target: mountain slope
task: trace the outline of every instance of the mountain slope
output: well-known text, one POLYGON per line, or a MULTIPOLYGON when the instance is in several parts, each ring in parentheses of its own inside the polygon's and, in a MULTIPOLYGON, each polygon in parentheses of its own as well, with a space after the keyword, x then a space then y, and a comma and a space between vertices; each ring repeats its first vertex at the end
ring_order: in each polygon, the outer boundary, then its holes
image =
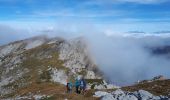
POLYGON ((65 98, 64 94, 65 90, 64 84, 66 84, 66 80, 70 80, 70 81, 74 82, 75 77, 79 75, 83 75, 87 79, 92 79, 90 80, 97 79, 102 80, 96 65, 91 59, 88 53, 85 41, 81 38, 77 38, 72 40, 66 40, 59 38, 54 38, 50 39, 44 36, 36 37, 24 40, 11 43, 0 47, 0 98, 17 98, 25 96, 32 98, 34 98, 33 96, 40 94, 48 95, 53 93, 47 91, 61 92, 61 97, 65 98))
POLYGON ((123 90, 128 91, 133 91, 131 92, 136 91, 137 91, 141 89, 148 91, 151 93, 153 93, 155 95, 159 95, 170 96, 169 92, 170 94, 170 80, 168 79, 164 79, 166 80, 159 80, 148 82, 147 82, 136 84, 132 86, 127 86, 122 88, 123 90))

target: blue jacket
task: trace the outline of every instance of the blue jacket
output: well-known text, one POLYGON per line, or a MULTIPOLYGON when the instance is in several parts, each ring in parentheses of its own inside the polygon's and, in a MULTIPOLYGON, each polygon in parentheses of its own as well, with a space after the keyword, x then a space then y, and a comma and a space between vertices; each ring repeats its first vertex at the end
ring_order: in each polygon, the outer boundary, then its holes
POLYGON ((80 86, 85 88, 86 87, 86 83, 84 79, 83 79, 81 80, 80 81, 80 86))
POLYGON ((71 81, 68 85, 69 88, 72 89, 72 84, 71 81))
POLYGON ((75 87, 76 87, 80 86, 80 81, 76 79, 75 83, 75 87))

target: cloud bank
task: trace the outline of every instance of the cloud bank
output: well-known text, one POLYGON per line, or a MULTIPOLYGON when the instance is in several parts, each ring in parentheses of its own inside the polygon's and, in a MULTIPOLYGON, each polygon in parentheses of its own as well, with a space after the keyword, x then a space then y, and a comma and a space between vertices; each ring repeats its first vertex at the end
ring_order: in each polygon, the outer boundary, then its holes
POLYGON ((45 29, 41 30, 35 30, 30 33, 29 31, 20 30, 12 28, 8 26, 1 25, 0 28, 0 39, 1 37, 0 43, 2 44, 9 43, 9 42, 33 36, 43 34, 47 34, 51 37, 59 36, 60 37, 67 38, 84 37, 88 40, 89 49, 93 58, 106 78, 112 83, 119 85, 128 85, 138 81, 139 80, 149 79, 155 76, 159 75, 163 75, 167 77, 168 78, 170 78, 170 75, 169 71, 170 69, 169 65, 170 65, 169 59, 165 58, 167 57, 159 56, 155 55, 151 53, 149 48, 155 47, 159 47, 167 45, 170 45, 170 35, 167 30, 166 33, 162 34, 161 33, 157 34, 134 31, 132 31, 128 33, 116 33, 110 30, 111 31, 96 31, 91 27, 84 29, 80 30, 74 29, 75 28, 69 29, 66 25, 65 30, 60 30, 54 27, 49 27, 45 29))
POLYGON ((170 63, 169 61, 170 59, 168 59, 162 56, 158 56, 154 54, 151 53, 151 49, 147 49, 149 48, 158 47, 168 45, 170 45, 168 41, 169 38, 165 38, 158 36, 153 36, 155 35, 149 36, 139 36, 141 37, 129 36, 115 35, 107 37, 107 36, 102 35, 100 36, 95 36, 95 38, 91 38, 90 40, 92 53, 94 56, 98 65, 101 67, 99 67, 104 73, 106 78, 112 83, 120 85, 129 85, 134 83, 140 80, 150 79, 158 75, 163 75, 169 78, 170 78, 170 72, 169 74, 170 66, 169 68, 170 63))

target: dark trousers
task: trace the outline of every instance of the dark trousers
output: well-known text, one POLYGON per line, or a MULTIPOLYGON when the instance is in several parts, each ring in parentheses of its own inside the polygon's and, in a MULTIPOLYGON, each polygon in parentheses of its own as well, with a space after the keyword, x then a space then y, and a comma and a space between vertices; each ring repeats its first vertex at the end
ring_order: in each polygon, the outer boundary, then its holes
POLYGON ((69 93, 73 92, 72 91, 72 89, 68 88, 67 91, 69 93))
POLYGON ((80 94, 79 87, 80 86, 76 86, 76 93, 79 94, 80 94))

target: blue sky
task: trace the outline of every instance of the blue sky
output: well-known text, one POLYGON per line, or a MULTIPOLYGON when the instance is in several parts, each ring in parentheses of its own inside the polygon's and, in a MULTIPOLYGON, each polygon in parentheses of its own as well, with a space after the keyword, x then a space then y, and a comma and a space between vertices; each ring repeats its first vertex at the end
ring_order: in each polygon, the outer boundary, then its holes
POLYGON ((147 32, 164 31, 168 31, 170 28, 170 0, 0 0, 0 24, 3 25, 9 26, 13 28, 31 30, 52 29, 56 28, 61 30, 80 31, 88 30, 89 28, 93 28, 94 30, 114 32, 142 31, 147 32))
POLYGON ((47 19, 52 20, 52 19, 56 20, 64 17, 66 19, 74 20, 78 19, 83 20, 92 20, 96 22, 102 22, 102 21, 111 23, 115 21, 118 21, 128 19, 145 22, 153 22, 157 21, 161 22, 165 22, 169 21, 170 13, 170 6, 169 8, 170 1, 166 0, 23 0, 0 0, 0 15, 1 15, 0 19, 3 20, 19 20, 24 19, 28 20, 47 19))
MULTIPOLYGON (((104 65, 108 65, 102 69, 110 71, 120 71, 127 72, 128 74, 123 73, 124 77, 119 76, 126 79, 132 79, 130 75, 137 77, 139 77, 132 73, 136 72, 136 68, 141 71, 141 68, 145 70, 144 76, 146 80, 145 74, 148 72, 150 76, 151 75, 159 75, 156 73, 167 74, 169 77, 169 61, 162 61, 162 58, 148 57, 148 53, 143 52, 143 49, 139 48, 143 42, 153 46, 158 45, 159 42, 162 43, 162 39, 155 37, 150 37, 150 35, 160 35, 162 33, 170 33, 170 0, 0 0, 0 46, 7 43, 20 39, 27 38, 31 36, 47 33, 51 34, 56 33, 60 33, 56 35, 60 35, 63 34, 68 37, 73 34, 86 34, 91 35, 90 39, 96 43, 93 44, 94 48, 94 54, 96 54, 97 61, 104 65), (143 35, 144 32, 151 33, 148 38, 140 40, 139 41, 135 39, 127 38, 128 40, 115 37, 113 38, 114 42, 100 34, 100 32, 109 35, 116 34, 120 34, 129 32, 133 32, 140 33, 136 35, 143 35), (121 70, 117 67, 113 67, 112 70, 105 68, 114 65, 123 69, 121 70), (127 65, 131 65, 129 69, 133 71, 127 71, 127 65), (155 66, 154 70, 149 68, 155 66), (145 62, 149 62, 145 66, 145 62), (134 64, 134 59, 136 60, 134 64), (102 52, 105 50, 106 52, 102 52), (141 67, 140 69, 137 67, 141 67)), ((170 34, 162 34, 166 37, 170 37, 170 34)), ((142 74, 137 71, 137 75, 143 75, 143 72, 142 74)), ((169 38, 163 41, 167 42, 167 40, 169 44, 169 38)), ((111 77, 116 75, 112 72, 111 77)), ((149 34, 145 34, 146 36, 149 34)))

